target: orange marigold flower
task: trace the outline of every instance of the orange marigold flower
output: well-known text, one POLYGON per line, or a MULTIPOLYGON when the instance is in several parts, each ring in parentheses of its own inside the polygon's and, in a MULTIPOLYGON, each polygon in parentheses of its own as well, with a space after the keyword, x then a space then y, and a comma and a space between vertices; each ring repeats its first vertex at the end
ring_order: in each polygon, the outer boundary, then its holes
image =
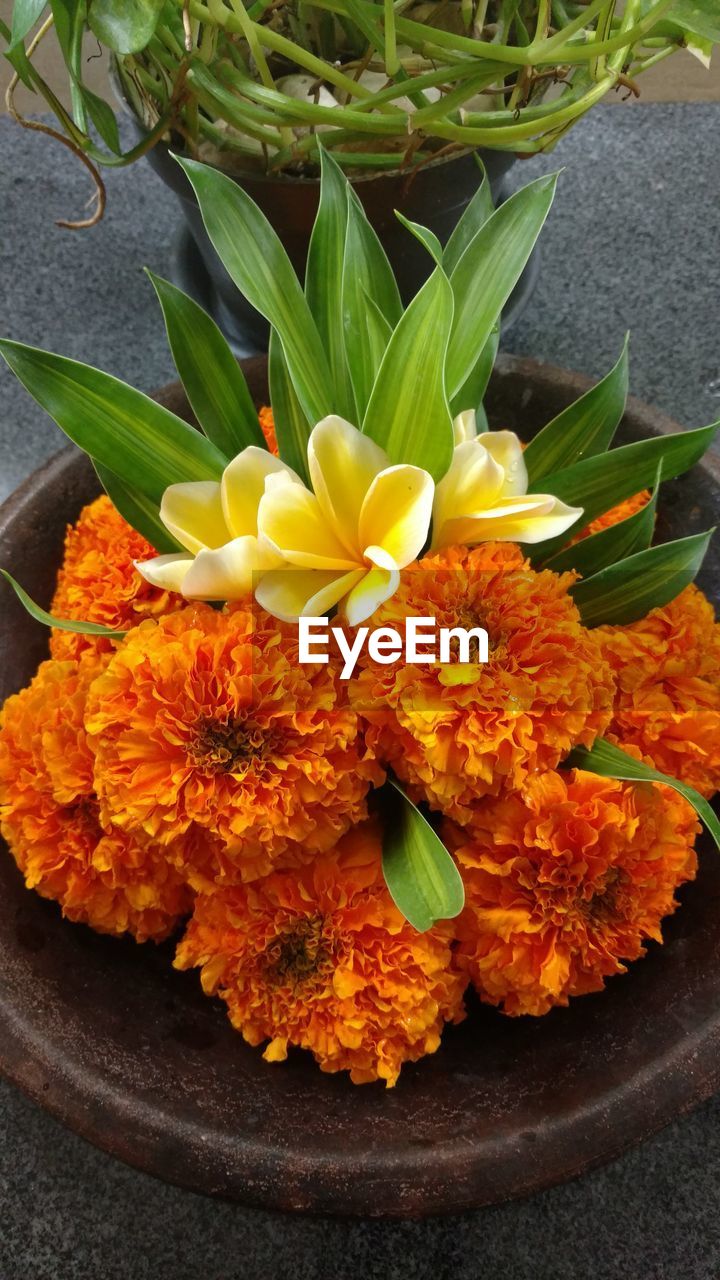
POLYGON ((231 1021, 252 1046, 269 1039, 264 1055, 269 1062, 286 1059, 288 1044, 310 1049, 325 1072, 348 1069, 355 1084, 381 1079, 394 1086, 403 1063, 436 1051, 444 1022, 462 1020, 465 977, 451 969, 450 944, 452 933, 447 923, 421 935, 405 921, 393 903, 382 879, 379 832, 371 822, 348 833, 332 852, 320 856, 297 871, 278 870, 264 879, 200 897, 174 963, 181 969, 200 967, 204 991, 226 1001, 231 1021))
POLYGON ((189 910, 192 897, 163 851, 100 822, 92 784, 93 764, 82 722, 89 685, 108 659, 88 653, 79 662, 51 660, 42 664, 30 687, 6 701, 0 722, 0 829, 28 885, 43 896, 57 901, 67 917, 109 934, 131 933, 139 941, 165 938, 189 910))
POLYGON ((279 452, 275 429, 274 417, 272 408, 266 406, 259 409, 259 419, 260 425, 268 450, 277 457, 279 452))
POLYGON ((529 778, 523 791, 481 803, 469 828, 461 830, 446 822, 444 834, 459 863, 466 889, 466 906, 457 923, 456 963, 472 980, 484 1002, 502 1006, 504 1013, 542 1015, 555 1005, 567 1005, 569 997, 602 989, 605 977, 625 971, 625 963, 645 954, 644 940, 662 941, 660 921, 676 907, 676 887, 696 874, 693 840, 699 828, 691 807, 669 788, 644 784, 635 786, 576 770, 565 773, 550 772, 529 778))
POLYGON ((516 545, 490 542, 472 550, 452 548, 442 554, 427 557, 404 572, 398 593, 373 615, 374 626, 391 626, 402 632, 407 617, 430 617, 442 628, 483 626, 489 634, 489 663, 378 666, 365 656, 365 667, 350 687, 353 704, 367 721, 366 740, 381 761, 392 766, 414 795, 462 822, 469 818, 473 803, 481 796, 520 786, 529 772, 555 767, 575 744, 591 745, 609 722, 614 682, 593 633, 583 628, 568 589, 574 576, 532 571, 516 545))
POLYGON ((602 531, 626 519, 635 514, 647 505, 651 497, 650 490, 645 489, 622 501, 608 511, 595 518, 573 541, 577 542, 588 536, 602 531))
POLYGON ((596 629, 606 660, 616 673, 617 687, 613 717, 608 736, 624 746, 632 744, 660 770, 692 786, 709 799, 720 787, 720 624, 715 621, 713 607, 696 585, 690 585, 668 605, 654 610, 638 622, 624 626, 603 626, 596 629))
MULTIPOLYGON (((134 568, 134 560, 145 560, 157 554, 153 547, 124 520, 105 494, 83 509, 76 524, 69 527, 66 535, 64 559, 50 611, 57 617, 88 621, 119 630, 129 629, 148 616, 157 616, 177 606, 177 598, 148 584, 134 568)), ((58 629, 52 631, 50 645, 51 655, 57 659, 76 658, 86 651, 111 652, 115 644, 110 639, 77 634, 58 629)))
POLYGON ((289 843, 302 844, 308 854, 331 847, 349 826, 366 817, 366 793, 384 777, 359 737, 357 713, 348 705, 344 689, 329 666, 299 664, 297 632, 247 604, 221 612, 199 603, 134 629, 92 688, 86 721, 95 753, 95 781, 105 815, 130 830, 142 830, 163 844, 185 834, 196 823, 221 839, 243 878, 264 874, 289 843))

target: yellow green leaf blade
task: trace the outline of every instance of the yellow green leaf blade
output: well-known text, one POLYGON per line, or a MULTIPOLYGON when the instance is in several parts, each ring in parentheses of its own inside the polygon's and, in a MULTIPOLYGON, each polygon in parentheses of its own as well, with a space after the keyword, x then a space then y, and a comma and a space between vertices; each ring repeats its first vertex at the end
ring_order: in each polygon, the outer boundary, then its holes
POLYGON ((127 631, 114 630, 98 624, 84 621, 59 618, 55 617, 40 607, 28 594, 8 571, 0 569, 0 576, 8 583, 27 612, 37 621, 49 627, 86 635, 109 637, 119 641, 125 638, 127 631))
POLYGON ((116 378, 81 363, 18 343, 1 340, 0 352, 21 382, 70 439, 98 463, 112 471, 132 489, 144 494, 158 506, 168 485, 187 481, 219 479, 227 460, 214 444, 155 401, 116 378))
POLYGON ((703 562, 713 530, 703 534, 695 535, 656 546, 628 557, 575 584, 570 590, 584 625, 590 627, 603 624, 626 625, 646 616, 649 611, 669 603, 694 580, 703 562))
POLYGON ((425 932, 439 921, 457 916, 464 906, 464 889, 460 874, 450 854, 431 826, 397 783, 392 780, 388 783, 389 799, 384 811, 383 854, 383 872, 388 889, 395 904, 408 921, 420 932, 425 932))
POLYGON ((650 547, 654 530, 659 489, 657 485, 650 499, 638 512, 565 548, 543 563, 543 567, 558 573, 573 570, 588 578, 609 566, 650 547))
POLYGON ((577 768, 605 777, 629 781, 662 783, 674 789, 690 803, 720 849, 720 821, 709 803, 694 789, 678 780, 655 769, 625 753, 622 749, 602 739, 597 739, 591 749, 577 746, 564 762, 563 768, 577 768))

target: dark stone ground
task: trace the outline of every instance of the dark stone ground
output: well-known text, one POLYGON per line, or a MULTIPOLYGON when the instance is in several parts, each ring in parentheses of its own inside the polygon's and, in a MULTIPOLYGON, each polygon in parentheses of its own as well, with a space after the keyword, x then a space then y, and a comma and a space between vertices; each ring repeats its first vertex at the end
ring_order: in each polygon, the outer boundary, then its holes
MULTIPOLYGON (((0 1280, 244 1280, 263 1275, 304 1280, 374 1279, 551 1280, 716 1280, 720 1274, 720 1100, 715 1100, 606 1169, 527 1201, 446 1220, 399 1224, 333 1222, 286 1217, 214 1202, 158 1183, 88 1147, 6 1085, 0 1085, 0 1280)), ((718 322, 720 219, 720 106, 694 104, 599 108, 564 139, 554 155, 517 166, 518 183, 552 168, 565 168, 543 241, 540 279, 527 311, 503 342, 505 349, 601 376, 615 360, 626 328, 632 330, 631 390, 692 427, 720 417, 720 352, 718 322)), ((171 275, 177 219, 172 199, 148 169, 110 173, 107 218, 92 232, 72 233, 54 228, 53 218, 80 214, 86 181, 57 147, 0 119, 0 272, 4 334, 96 364, 149 390, 173 374, 151 285, 141 267, 171 275)), ((1 498, 62 443, 54 427, 3 368, 0 372, 1 498)))

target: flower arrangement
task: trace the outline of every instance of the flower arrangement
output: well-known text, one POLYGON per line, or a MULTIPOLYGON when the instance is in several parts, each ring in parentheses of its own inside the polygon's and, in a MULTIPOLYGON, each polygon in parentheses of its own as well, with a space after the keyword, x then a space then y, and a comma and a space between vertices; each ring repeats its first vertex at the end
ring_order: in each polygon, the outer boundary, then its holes
POLYGON ((131 163, 165 136, 190 155, 238 173, 254 171, 314 176, 318 172, 321 145, 355 175, 401 169, 409 171, 431 159, 479 147, 525 154, 548 148, 591 107, 614 88, 638 94, 637 76, 684 46, 707 63, 720 31, 714 5, 683 0, 582 0, 446 0, 441 5, 418 0, 313 0, 309 3, 226 0, 88 0, 63 4, 42 0, 14 0, 11 28, 0 25, 14 73, 8 102, 18 81, 40 96, 58 120, 59 131, 36 120, 30 126, 52 133, 74 151, 95 177, 99 199, 95 216, 101 216, 105 193, 97 167, 131 163), (88 32, 113 56, 124 92, 147 136, 123 153, 113 108, 83 83, 82 40, 88 32), (69 112, 43 78, 33 58, 41 42, 53 32, 66 66, 72 101, 69 112))
POLYGON ((720 786, 720 626, 694 582, 710 533, 652 545, 660 485, 696 464, 714 437, 713 426, 611 448, 628 391, 627 343, 612 372, 529 441, 487 427, 482 402, 497 347, 498 318, 551 208, 555 179, 540 178, 493 212, 484 181, 444 248, 425 228, 409 224, 433 260, 432 275, 405 309, 377 238, 334 158, 323 152, 321 197, 303 289, 272 229, 245 193, 217 170, 184 159, 212 241, 237 286, 270 321, 269 406, 255 407, 242 372, 215 323, 173 285, 154 279, 177 369, 201 429, 197 431, 151 399, 93 368, 7 340, 0 351, 27 388, 93 461, 105 490, 70 529, 50 614, 3 573, 33 615, 51 627, 50 653, 28 688, 7 699, 0 724, 0 827, 27 884, 93 929, 155 942, 178 933, 176 966, 199 969, 204 991, 225 1001, 233 1025, 272 1062, 294 1046, 310 1049, 322 1069, 393 1086, 403 1065, 437 1049, 444 1024, 462 1020, 467 987, 507 1015, 539 1014, 602 986, 658 940, 680 885, 694 876, 699 818, 720 845, 720 825, 707 801, 720 786), (321 656, 303 656, 303 627, 328 625, 339 642, 321 656), (438 655, 418 650, 418 625, 434 624, 444 638, 438 655))

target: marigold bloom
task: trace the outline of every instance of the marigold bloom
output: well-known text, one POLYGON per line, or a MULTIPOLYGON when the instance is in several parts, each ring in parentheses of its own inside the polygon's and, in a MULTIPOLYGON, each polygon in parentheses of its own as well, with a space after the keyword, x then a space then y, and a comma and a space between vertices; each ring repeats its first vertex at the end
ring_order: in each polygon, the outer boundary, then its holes
POLYGON ((573 541, 577 542, 591 535, 602 531, 628 518, 644 508, 652 497, 649 490, 645 489, 622 501, 611 509, 592 520, 586 527, 573 541))
MULTIPOLYGON (((157 616, 176 607, 177 603, 168 593, 148 584, 135 569, 134 561, 156 554, 153 547, 124 520, 105 494, 83 509, 76 524, 67 528, 64 558, 51 608, 53 615, 60 618, 88 621, 119 630, 129 629, 148 616, 157 616)), ((76 634, 58 629, 51 632, 50 650, 53 657, 60 659, 78 658, 84 652, 112 652, 115 643, 107 638, 76 634)))
POLYGON ((715 621, 713 607, 696 585, 690 585, 668 605, 651 611, 644 619, 626 626, 603 626, 596 629, 605 658, 616 673, 617 686, 613 717, 608 736, 623 746, 633 745, 660 770, 691 785, 708 798, 720 788, 720 624, 715 621))
POLYGON ((403 630, 406 617, 432 617, 438 627, 485 627, 489 638, 489 663, 379 666, 361 655, 365 668, 351 684, 352 703, 367 721, 366 740, 382 762, 391 765, 413 794, 460 821, 468 820, 472 804, 481 796, 520 786, 530 771, 552 768, 577 744, 589 745, 604 731, 611 714, 613 680, 593 633, 583 628, 568 589, 574 576, 532 571, 516 545, 490 542, 471 551, 459 547, 424 559, 407 570, 397 596, 374 614, 374 624, 403 630))
POLYGON ((284 1060, 289 1044, 311 1049, 323 1071, 349 1070, 355 1084, 381 1079, 394 1086, 403 1063, 437 1050, 444 1021, 461 1021, 466 978, 450 968, 451 931, 447 923, 420 935, 400 915, 383 883, 379 834, 373 823, 349 832, 334 849, 295 871, 279 870, 261 880, 199 897, 191 922, 177 950, 177 968, 201 967, 203 990, 226 1001, 232 1023, 252 1046, 268 1040, 264 1055, 268 1061, 284 1060))
POLYGON ((456 922, 458 942, 454 962, 471 978, 484 1002, 501 1006, 506 1014, 544 1014, 554 1005, 567 1005, 569 997, 602 989, 606 977, 626 971, 625 963, 644 955, 646 939, 662 940, 660 921, 676 908, 675 889, 696 874, 696 858, 692 845, 698 825, 691 807, 669 788, 643 784, 635 786, 580 771, 550 772, 529 778, 523 791, 481 803, 465 831, 445 823, 444 838, 455 852, 466 888, 466 907, 456 922))
POLYGON ((6 701, 0 725, 0 829, 29 887, 60 904, 66 917, 110 934, 130 933, 139 941, 165 938, 190 909, 191 895, 169 861, 166 851, 100 822, 92 785, 93 762, 82 723, 89 685, 108 659, 89 654, 76 661, 49 661, 42 664, 30 687, 6 701))
POLYGON ((273 455, 278 456, 279 452, 276 435, 273 411, 271 407, 267 406, 262 406, 259 411, 259 423, 268 449, 273 455))
POLYGON ((91 689, 86 722, 95 754, 95 782, 105 815, 128 830, 140 830, 162 843, 172 841, 198 824, 223 840, 242 877, 264 874, 289 843, 302 843, 308 854, 331 847, 350 825, 366 817, 365 796, 371 784, 381 782, 383 773, 370 757, 358 732, 358 719, 331 667, 299 664, 295 631, 248 607, 239 606, 223 613, 199 603, 132 632, 91 689))

